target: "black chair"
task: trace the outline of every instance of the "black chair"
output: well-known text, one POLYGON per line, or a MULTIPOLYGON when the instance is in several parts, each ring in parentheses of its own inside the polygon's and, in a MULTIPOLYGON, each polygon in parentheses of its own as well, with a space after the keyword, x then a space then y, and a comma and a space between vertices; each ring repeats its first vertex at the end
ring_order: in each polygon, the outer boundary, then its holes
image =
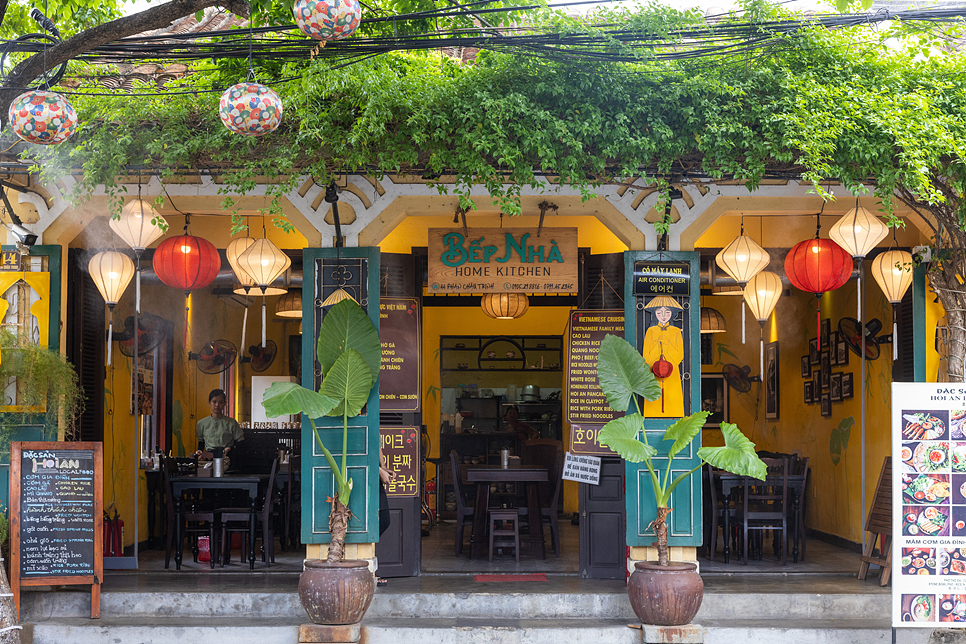
MULTIPOLYGON (((275 506, 275 496, 276 480, 279 463, 277 457, 272 463, 265 493, 256 503, 256 540, 261 532, 262 544, 262 561, 270 565, 275 562, 273 513, 275 506)), ((222 565, 230 560, 230 552, 231 548, 229 536, 233 534, 242 534, 242 562, 248 558, 249 548, 254 549, 255 543, 248 544, 248 536, 250 532, 250 508, 232 507, 230 508, 219 508, 214 511, 220 518, 222 543, 225 544, 222 565)))
POLYGON ((775 533, 773 541, 776 551, 781 550, 782 566, 787 565, 788 517, 788 459, 761 459, 768 468, 766 482, 749 477, 744 478, 743 492, 744 496, 740 520, 743 524, 743 564, 747 566, 749 554, 749 531, 758 532, 755 549, 759 556, 761 552, 761 542, 764 531, 770 530, 775 533))
POLYGON ((562 477, 565 458, 564 451, 558 451, 554 464, 554 468, 550 473, 552 478, 549 480, 554 481, 553 493, 547 506, 541 505, 541 515, 544 520, 549 520, 552 543, 555 555, 559 556, 560 552, 560 536, 558 520, 558 505, 563 485, 563 481, 562 477))
MULTIPOLYGON (((719 491, 714 480, 713 467, 708 463, 705 468, 707 475, 708 500, 705 525, 710 527, 704 539, 708 545, 708 559, 713 561, 716 553, 718 529, 720 525, 724 525, 724 518, 725 512, 723 499, 719 500, 719 491)), ((737 519, 738 507, 729 507, 728 512, 732 534, 736 536, 739 523, 737 519)), ((725 534, 723 538, 727 540, 733 536, 725 534)))
POLYGON ((215 559, 218 555, 218 545, 216 539, 216 518, 214 512, 198 509, 198 499, 174 499, 171 478, 180 474, 178 459, 166 458, 162 466, 167 526, 165 544, 165 569, 169 568, 173 544, 176 548, 175 553, 176 570, 180 570, 182 557, 184 537, 191 534, 193 538, 193 562, 198 563, 198 536, 205 535, 209 536, 210 567, 214 568, 215 559), (179 526, 175 509, 175 502, 184 504, 179 526))
POLYGON ((799 560, 804 562, 805 554, 806 534, 804 522, 806 499, 807 499, 806 488, 808 482, 809 468, 809 457, 797 457, 790 464, 792 475, 803 475, 804 477, 798 501, 798 505, 795 520, 795 526, 797 537, 800 541, 799 554, 799 560))
MULTIPOLYGON (((562 446, 562 442, 549 439, 536 439, 526 444, 525 451, 526 464, 546 467, 548 472, 548 483, 538 483, 538 496, 540 504, 541 518, 550 527, 551 535, 551 542, 555 555, 560 556, 560 541, 558 517, 559 503, 563 485, 562 477, 565 459, 565 452, 555 446, 562 446), (546 457, 551 456, 548 463, 546 457), (539 451, 533 450, 534 445, 539 451)), ((528 525, 529 507, 523 503, 518 509, 518 513, 524 525, 528 525)), ((524 501, 527 496, 523 495, 524 501)))
POLYGON ((300 456, 290 455, 287 466, 288 481, 283 493, 282 501, 283 533, 283 549, 294 549, 300 542, 301 509, 300 492, 300 456))
POLYGON ((469 503, 462 486, 461 473, 459 465, 460 461, 460 456, 456 450, 451 450, 450 457, 453 483, 456 499, 457 512, 456 521, 455 552, 457 557, 462 553, 464 530, 465 526, 470 524, 472 530, 474 514, 474 508, 469 503))

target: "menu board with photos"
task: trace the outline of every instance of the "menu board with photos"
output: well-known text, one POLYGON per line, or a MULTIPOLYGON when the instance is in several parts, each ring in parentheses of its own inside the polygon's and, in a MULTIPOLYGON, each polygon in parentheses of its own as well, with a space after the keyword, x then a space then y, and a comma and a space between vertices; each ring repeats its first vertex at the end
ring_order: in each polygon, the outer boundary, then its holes
POLYGON ((940 623, 966 626, 966 386, 946 383, 894 383, 892 391, 893 454, 899 455, 900 467, 893 467, 893 625, 897 627, 935 627, 940 623))

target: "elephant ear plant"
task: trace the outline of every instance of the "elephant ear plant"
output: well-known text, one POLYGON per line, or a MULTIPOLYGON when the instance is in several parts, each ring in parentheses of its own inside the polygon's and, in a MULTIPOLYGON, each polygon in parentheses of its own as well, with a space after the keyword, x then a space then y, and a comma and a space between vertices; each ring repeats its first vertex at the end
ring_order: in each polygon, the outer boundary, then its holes
POLYGON ((606 335, 601 344, 598 356, 598 378, 609 405, 614 411, 627 411, 632 402, 638 411, 610 421, 601 429, 598 442, 610 448, 626 460, 635 463, 644 462, 650 475, 656 500, 657 516, 653 523, 657 540, 658 565, 669 566, 668 550, 667 517, 671 511, 669 504, 674 489, 707 463, 736 474, 764 480, 766 476, 766 465, 756 456, 755 445, 742 434, 735 424, 722 422, 720 426, 726 445, 717 447, 702 447, 696 452, 702 463, 672 479, 670 475, 672 459, 698 435, 709 414, 708 412, 698 412, 677 420, 665 430, 663 441, 673 441, 667 453, 667 468, 662 477, 655 467, 653 459, 657 454, 656 446, 649 445, 637 396, 649 401, 657 400, 661 394, 661 387, 641 354, 625 340, 615 335, 606 335))
POLYGON ((290 382, 275 382, 264 394, 262 403, 269 417, 284 415, 305 414, 311 424, 316 442, 328 462, 336 481, 336 495, 328 500, 332 503, 329 519, 330 542, 327 561, 336 562, 343 560, 345 537, 350 516, 349 501, 354 481, 348 477, 347 463, 348 419, 358 415, 366 403, 378 377, 381 353, 378 333, 365 311, 353 300, 347 299, 335 304, 324 317, 320 328, 317 352, 323 379, 318 392, 290 382), (314 420, 325 416, 341 416, 343 420, 342 461, 340 467, 322 440, 314 420))

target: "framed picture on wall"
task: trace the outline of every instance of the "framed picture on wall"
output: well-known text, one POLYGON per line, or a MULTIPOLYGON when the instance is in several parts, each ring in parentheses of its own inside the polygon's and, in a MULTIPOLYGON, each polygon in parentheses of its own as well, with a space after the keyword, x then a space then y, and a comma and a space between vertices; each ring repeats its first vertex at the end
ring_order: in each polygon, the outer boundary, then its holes
POLYGON ((831 337, 831 322, 830 318, 823 318, 821 321, 821 348, 824 352, 829 345, 831 337))
POLYGON ((838 365, 836 346, 837 347, 837 341, 838 332, 832 332, 827 340, 830 356, 830 363, 833 367, 838 365))
POLYGON ((842 373, 832 373, 830 379, 830 398, 832 402, 842 401, 842 373))
POLYGON ((811 366, 810 359, 808 355, 801 357, 801 376, 804 378, 811 378, 811 366))
POLYGON ((818 350, 817 339, 818 338, 814 338, 809 341, 809 360, 811 365, 818 365, 820 362, 820 354, 818 350))
POLYGON ((849 351, 846 342, 840 336, 836 346, 837 362, 835 363, 839 366, 847 366, 849 363, 849 351))
POLYGON ((710 412, 706 422, 702 427, 718 429, 721 422, 730 422, 729 407, 729 387, 722 374, 718 373, 701 374, 701 381, 702 401, 701 410, 710 412))
POLYGON ((779 419, 779 343, 776 341, 764 345, 764 373, 763 375, 765 387, 765 417, 768 419, 779 419))
POLYGON ((842 399, 853 398, 853 373, 842 373, 842 399))
POLYGON ((826 417, 831 417, 831 401, 830 396, 828 392, 822 392, 820 401, 821 407, 821 416, 826 417))
POLYGON ((821 385, 822 389, 827 389, 830 385, 831 368, 830 359, 830 353, 824 350, 821 354, 821 359, 820 363, 821 369, 821 385))
POLYGON ((821 368, 817 368, 812 371, 813 393, 814 391, 813 401, 818 403, 818 398, 821 392, 821 368))
POLYGON ((813 382, 810 380, 804 383, 804 401, 806 404, 810 404, 814 402, 814 393, 813 382))

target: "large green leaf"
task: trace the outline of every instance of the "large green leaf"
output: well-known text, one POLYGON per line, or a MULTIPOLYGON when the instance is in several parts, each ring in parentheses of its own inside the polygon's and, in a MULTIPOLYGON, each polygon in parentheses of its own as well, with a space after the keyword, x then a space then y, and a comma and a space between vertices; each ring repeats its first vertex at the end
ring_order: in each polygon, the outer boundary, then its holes
POLYGON ((639 414, 633 414, 609 421, 601 430, 598 437, 599 442, 616 452, 626 461, 637 463, 647 460, 656 455, 656 449, 638 440, 637 435, 643 424, 643 417, 639 414))
POLYGON ((711 412, 698 412, 686 417, 682 418, 673 423, 666 431, 664 436, 664 440, 673 440, 674 442, 668 454, 669 458, 673 458, 678 453, 697 436, 711 412))
POLYGON ((767 468, 755 452, 755 444, 744 436, 735 424, 722 422, 720 428, 725 440, 725 445, 716 447, 701 447, 697 453, 698 457, 716 467, 738 475, 753 477, 760 480, 765 480, 767 473, 767 468))
POLYGON ((347 417, 353 417, 359 414, 362 408, 367 402, 372 385, 370 373, 365 360, 360 353, 353 349, 347 349, 335 362, 323 381, 320 394, 339 401, 338 406, 328 414, 341 416, 344 407, 347 417))
POLYGON ((262 403, 268 417, 275 417, 285 415, 305 414, 311 418, 319 418, 327 415, 338 405, 339 401, 291 382, 274 382, 264 393, 262 403))
POLYGON ((641 354, 625 340, 616 335, 608 334, 601 343, 598 358, 597 369, 599 382, 611 408, 619 412, 627 411, 630 404, 632 394, 636 393, 649 401, 657 400, 661 394, 660 386, 641 354))
POLYGON ((346 299, 334 305, 325 315, 320 327, 317 351, 323 378, 327 377, 329 371, 344 352, 350 349, 357 351, 363 358, 371 377, 370 387, 378 377, 381 358, 381 347, 378 333, 365 311, 354 300, 346 299))

